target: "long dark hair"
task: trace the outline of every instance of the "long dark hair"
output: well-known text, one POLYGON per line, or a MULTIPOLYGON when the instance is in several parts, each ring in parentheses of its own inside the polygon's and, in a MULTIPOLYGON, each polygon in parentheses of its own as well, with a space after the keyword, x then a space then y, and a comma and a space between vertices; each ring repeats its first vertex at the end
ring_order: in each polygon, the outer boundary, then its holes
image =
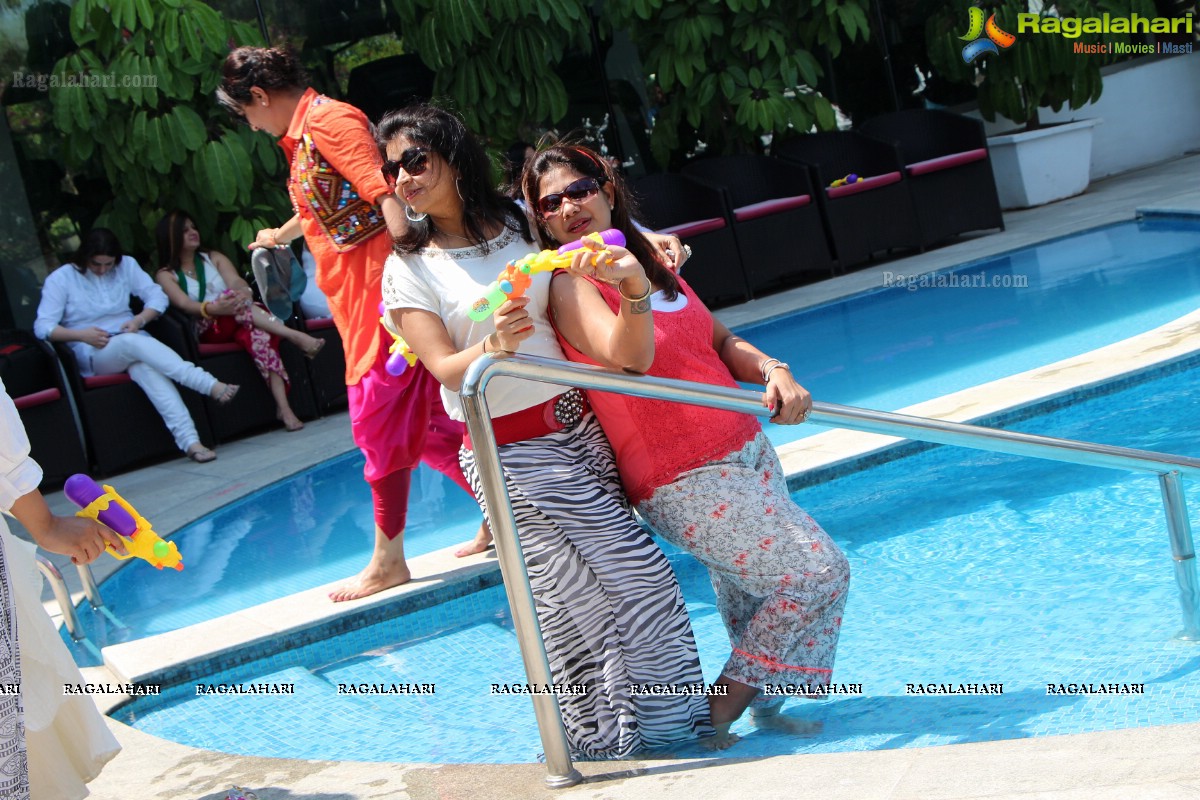
POLYGON ((636 203, 628 191, 620 175, 609 167, 606 160, 588 148, 576 144, 558 143, 540 151, 526 168, 522 178, 522 187, 526 203, 531 212, 543 241, 553 246, 561 245, 550 232, 543 217, 536 211, 541 177, 557 167, 565 167, 583 176, 596 178, 602 186, 606 183, 613 187, 614 205, 612 212, 612 225, 625 235, 628 249, 640 262, 653 283, 662 287, 666 297, 674 301, 679 291, 679 284, 673 272, 664 265, 653 245, 632 222, 636 209, 636 203))
MULTIPOLYGON (((514 201, 496 189, 491 180, 490 162, 482 145, 455 114, 428 104, 417 104, 387 113, 376 127, 376 142, 385 161, 387 143, 400 136, 404 136, 417 145, 426 147, 437 154, 458 172, 458 191, 463 201, 463 217, 466 234, 473 244, 487 248, 488 230, 498 224, 519 233, 526 242, 533 242, 527 221, 514 201)), ((418 222, 409 221, 405 234, 394 238, 394 249, 401 254, 412 254, 428 246, 434 234, 433 222, 428 217, 418 222)))
POLYGON ((272 48, 240 47, 229 53, 222 66, 222 81, 216 92, 217 101, 231 113, 241 117, 244 113, 242 107, 252 102, 251 88, 255 86, 265 90, 303 90, 308 84, 308 77, 295 53, 290 47, 272 48))
POLYGON ((79 248, 73 256, 73 267, 81 273, 86 272, 93 256, 109 256, 115 259, 116 264, 120 263, 124 256, 123 250, 115 234, 107 228, 92 228, 83 238, 79 248))
MULTIPOLYGON (((186 223, 191 221, 195 227, 195 221, 184 211, 176 209, 169 212, 160 219, 156 226, 155 235, 160 268, 176 271, 182 269, 181 256, 184 230, 186 223)), ((209 249, 203 248, 198 248, 198 252, 207 253, 209 249)))

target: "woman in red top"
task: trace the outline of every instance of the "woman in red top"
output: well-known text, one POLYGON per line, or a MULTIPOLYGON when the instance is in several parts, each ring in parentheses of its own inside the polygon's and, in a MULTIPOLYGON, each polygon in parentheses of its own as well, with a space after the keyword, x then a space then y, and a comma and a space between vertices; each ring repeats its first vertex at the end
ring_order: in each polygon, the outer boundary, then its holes
MULTIPOLYGON (((446 415, 438 395, 439 385, 419 363, 399 376, 390 376, 385 369, 391 339, 380 325, 381 277, 385 260, 392 250, 391 235, 404 230, 403 211, 381 173, 382 161, 365 115, 354 107, 321 95, 311 88, 296 56, 289 50, 242 47, 231 52, 224 64, 218 97, 222 104, 257 130, 276 135, 290 162, 289 190, 296 214, 279 228, 260 230, 250 248, 282 246, 302 234, 317 264, 317 284, 325 294, 344 346, 351 427, 354 440, 366 457, 364 476, 372 488, 376 526, 374 551, 370 563, 354 580, 329 595, 336 601, 360 598, 408 581, 411 576, 402 551, 411 471, 422 459, 470 493, 456 458, 464 427, 446 415)), ((482 525, 476 541, 486 541, 487 532, 482 525)))
MULTIPOLYGON (((728 728, 750 705, 755 723, 796 733, 815 733, 818 724, 778 714, 786 695, 819 695, 830 680, 849 578, 848 563, 836 545, 811 517, 791 501, 779 459, 754 416, 601 392, 589 392, 589 400, 615 451, 622 482, 629 497, 657 533, 701 561, 709 570, 733 649, 717 682, 728 694, 709 697, 718 748, 737 741, 728 728)), ((631 223, 631 204, 619 177, 592 150, 559 144, 537 154, 523 176, 523 191, 544 242, 551 247, 615 226, 626 235, 628 249, 645 268, 645 273, 607 282, 602 269, 594 277, 563 271, 552 278, 550 306, 556 328, 568 359, 661 376, 734 387, 737 380, 765 384, 763 404, 775 410, 773 421, 785 425, 804 421, 812 402, 808 392, 795 381, 785 363, 769 358, 714 319, 686 282, 664 266, 649 243, 631 223), (632 304, 632 318, 618 316, 623 301, 632 304)))

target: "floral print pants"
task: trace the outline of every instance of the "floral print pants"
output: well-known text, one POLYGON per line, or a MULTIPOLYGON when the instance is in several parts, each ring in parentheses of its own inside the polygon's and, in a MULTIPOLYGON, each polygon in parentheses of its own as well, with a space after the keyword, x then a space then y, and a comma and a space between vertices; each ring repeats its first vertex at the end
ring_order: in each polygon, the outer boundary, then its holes
MULTIPOLYGON (((729 678, 762 689, 767 683, 800 686, 829 685, 849 583, 849 564, 839 548, 816 522, 791 500, 778 456, 762 431, 740 450, 679 476, 674 482, 661 487, 637 508, 654 530, 671 543, 697 558, 708 568, 717 598, 717 605, 729 635, 733 651, 722 673, 729 678)), ((780 699, 758 696, 755 707, 778 705, 780 699)))

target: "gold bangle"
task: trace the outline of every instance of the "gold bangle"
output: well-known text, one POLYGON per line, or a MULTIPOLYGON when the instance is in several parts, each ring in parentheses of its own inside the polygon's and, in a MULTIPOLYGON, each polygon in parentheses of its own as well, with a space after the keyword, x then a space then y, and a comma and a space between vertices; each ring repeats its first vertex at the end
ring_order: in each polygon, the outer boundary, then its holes
POLYGON ((203 319, 207 319, 212 318, 207 309, 208 302, 206 301, 201 303, 200 309, 200 313, 203 319))
POLYGON ((621 289, 621 285, 623 282, 623 278, 617 285, 618 292, 623 299, 631 303, 638 303, 646 300, 651 294, 654 286, 647 276, 647 286, 645 290, 641 295, 634 297, 627 296, 621 289))

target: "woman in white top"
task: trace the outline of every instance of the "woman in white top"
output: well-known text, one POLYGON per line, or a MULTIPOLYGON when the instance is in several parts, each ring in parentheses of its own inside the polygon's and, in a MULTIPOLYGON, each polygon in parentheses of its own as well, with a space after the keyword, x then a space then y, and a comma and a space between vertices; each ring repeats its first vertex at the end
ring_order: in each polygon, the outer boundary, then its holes
POLYGON ((68 343, 75 355, 81 373, 84 377, 125 372, 143 389, 171 432, 179 449, 196 462, 214 461, 216 454, 201 444, 193 422, 173 381, 224 403, 231 401, 240 387, 218 381, 213 375, 180 357, 177 353, 141 329, 167 309, 167 297, 132 258, 123 254, 120 244, 111 230, 96 228, 87 233, 72 263, 61 266, 46 278, 33 331, 39 338, 68 343), (137 316, 130 309, 130 295, 137 295, 145 305, 137 316))
MULTIPOLYGON (((84 681, 40 603, 41 583, 34 558, 35 547, 13 536, 0 516, 0 684, 21 686, 18 694, 0 693, 0 797, 39 800, 77 800, 88 795, 86 785, 121 748, 107 728, 90 697, 85 695, 65 696, 63 686, 84 681)), ((0 382, 0 510, 17 518, 37 543, 49 551, 71 556, 76 564, 90 563, 110 544, 122 552, 121 538, 92 519, 53 516, 37 488, 42 478, 41 468, 30 457, 30 445, 14 404, 0 382)))
MULTIPOLYGON (((703 696, 641 693, 644 684, 700 687, 703 682, 691 629, 675 578, 663 554, 632 517, 620 488, 609 443, 576 389, 499 377, 488 385, 489 407, 554 682, 587 687, 586 692, 558 698, 568 741, 575 753, 588 757, 622 757, 640 749, 712 732, 703 696)), ((524 297, 503 303, 492 317, 474 322, 468 312, 507 263, 531 251, 529 228, 512 201, 492 187, 486 152, 455 115, 431 106, 412 106, 385 116, 376 131, 387 161, 382 169, 407 209, 410 225, 384 266, 383 295, 390 317, 427 368, 442 384, 442 399, 451 418, 465 419, 457 392, 467 366, 482 353, 505 349, 562 359, 563 355, 547 318, 549 275, 538 274, 524 297)), ((465 441, 459 459, 481 505, 483 497, 470 443, 465 441)), ((624 267, 637 272, 641 267, 625 258, 624 267)))
POLYGON ((276 415, 289 431, 298 431, 304 426, 290 407, 287 397, 289 378, 280 358, 278 348, 280 339, 290 342, 312 359, 326 343, 301 331, 290 328, 264 308, 254 303, 252 290, 227 257, 216 251, 200 249, 200 236, 193 220, 184 211, 174 210, 165 215, 156 226, 156 240, 161 266, 154 277, 174 306, 196 318, 197 336, 202 343, 237 343, 249 354, 270 389, 277 407, 276 415))

